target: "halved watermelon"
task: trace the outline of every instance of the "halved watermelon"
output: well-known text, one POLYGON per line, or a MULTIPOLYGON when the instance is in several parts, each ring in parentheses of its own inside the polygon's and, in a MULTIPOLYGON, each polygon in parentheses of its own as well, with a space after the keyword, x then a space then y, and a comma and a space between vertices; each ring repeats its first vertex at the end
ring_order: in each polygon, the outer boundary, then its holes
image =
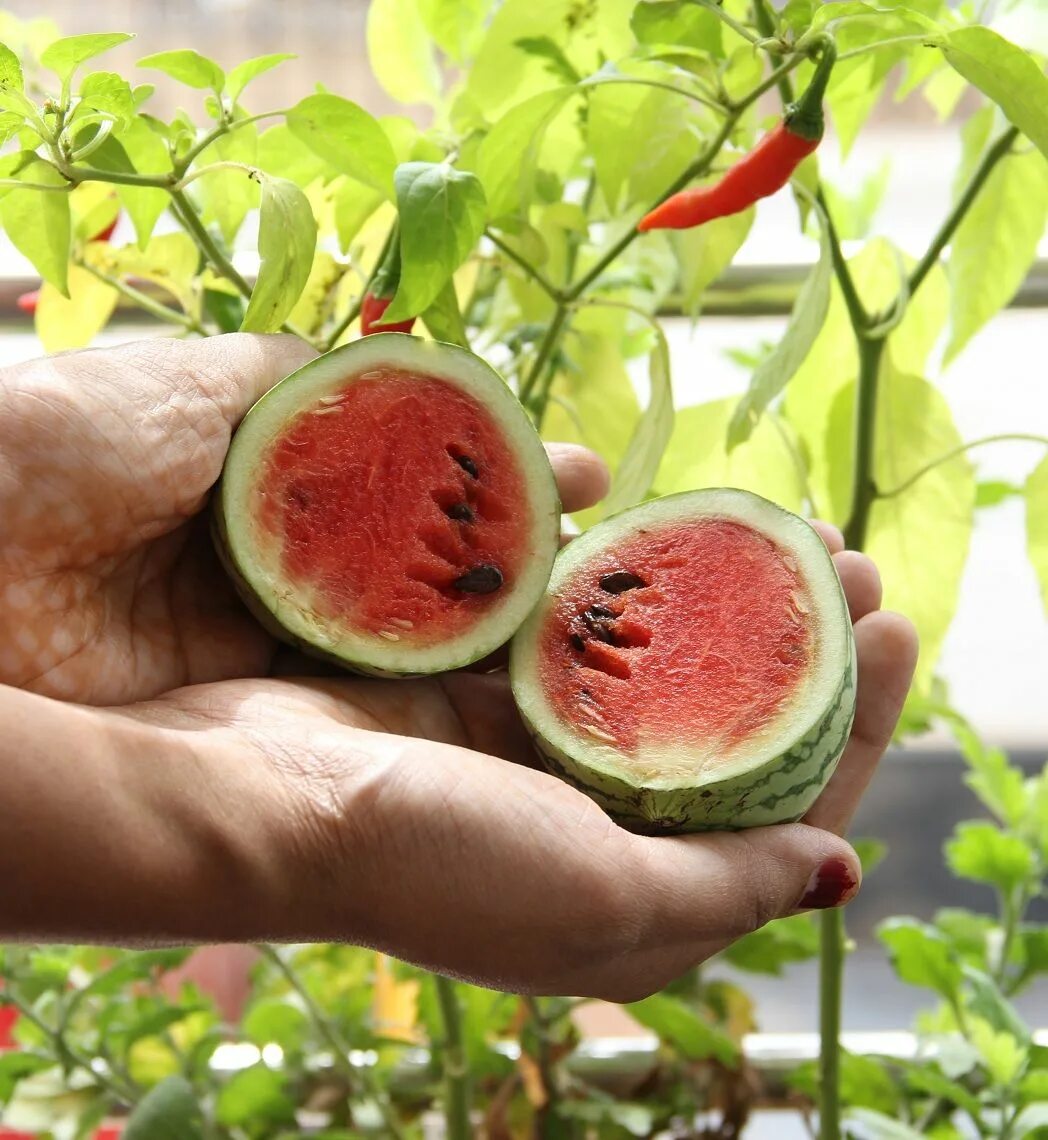
POLYGON ((315 360, 280 383, 252 408, 233 439, 217 498, 218 546, 248 602, 277 635, 355 670, 382 675, 421 675, 463 666, 504 645, 540 597, 549 575, 559 542, 560 509, 554 477, 544 447, 523 410, 500 376, 478 357, 462 349, 391 332, 358 340, 315 360))
POLYGON ((828 780, 847 741, 854 713, 856 673, 851 619, 832 560, 819 535, 803 520, 760 497, 736 489, 711 489, 655 499, 608 519, 571 542, 559 556, 545 597, 513 640, 511 672, 516 702, 550 770, 584 790, 626 827, 646 833, 681 832, 763 825, 801 818, 828 780))

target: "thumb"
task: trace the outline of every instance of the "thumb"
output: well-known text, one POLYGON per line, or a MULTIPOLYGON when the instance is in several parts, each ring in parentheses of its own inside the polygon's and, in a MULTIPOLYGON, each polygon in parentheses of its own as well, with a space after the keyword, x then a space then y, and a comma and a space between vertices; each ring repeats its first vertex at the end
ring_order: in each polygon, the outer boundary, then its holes
POLYGON ((858 856, 848 843, 832 833, 801 823, 730 832, 650 841, 654 848, 648 852, 648 868, 659 877, 651 896, 659 903, 661 913, 655 917, 654 929, 661 929, 667 939, 680 943, 725 945, 775 919, 809 909, 821 909, 842 905, 854 896, 862 879, 858 856))

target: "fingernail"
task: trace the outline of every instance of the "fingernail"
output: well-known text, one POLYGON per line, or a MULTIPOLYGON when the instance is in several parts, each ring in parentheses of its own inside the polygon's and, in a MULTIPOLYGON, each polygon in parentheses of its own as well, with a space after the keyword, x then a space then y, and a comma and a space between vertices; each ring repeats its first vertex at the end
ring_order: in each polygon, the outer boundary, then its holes
POLYGON ((848 864, 843 859, 835 858, 826 861, 820 865, 809 880, 806 891, 799 904, 799 909, 826 909, 839 906, 853 895, 857 886, 857 879, 848 864))

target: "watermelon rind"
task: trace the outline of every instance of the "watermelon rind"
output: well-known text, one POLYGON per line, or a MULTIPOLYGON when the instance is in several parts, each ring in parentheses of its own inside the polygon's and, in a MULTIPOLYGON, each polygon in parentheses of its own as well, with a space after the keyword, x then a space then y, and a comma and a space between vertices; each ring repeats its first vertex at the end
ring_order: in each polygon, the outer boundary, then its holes
POLYGON ((819 535, 805 520, 760 496, 735 488, 712 488, 671 495, 645 502, 606 519, 569 543, 558 557, 545 595, 512 640, 510 666, 513 694, 522 717, 548 770, 589 795, 619 824, 641 834, 668 834, 749 828, 798 820, 808 811, 832 775, 849 738, 855 711, 857 673, 854 639, 847 603, 829 551, 819 535), (654 527, 711 517, 729 518, 763 533, 796 559, 810 591, 819 646, 803 686, 761 739, 734 749, 729 759, 715 765, 696 763, 692 772, 684 745, 661 756, 645 756, 647 772, 657 771, 662 760, 665 773, 636 779, 613 742, 603 743, 559 717, 544 693, 541 680, 540 645, 545 621, 559 589, 568 586, 579 569, 608 546, 654 527))
POLYGON ((381 333, 356 340, 315 359, 281 381, 251 408, 234 435, 213 501, 212 530, 220 558, 246 605, 271 634, 305 652, 354 672, 383 677, 423 676, 470 665, 506 643, 542 595, 560 542, 561 509, 556 482, 546 450, 521 405, 500 375, 477 355, 457 346, 400 333, 381 333), (381 367, 393 367, 446 381, 479 401, 502 430, 525 474, 533 521, 521 572, 483 617, 465 632, 424 646, 391 641, 343 626, 313 612, 298 590, 282 577, 277 546, 260 541, 250 506, 263 455, 300 412, 344 388, 348 380, 381 367))

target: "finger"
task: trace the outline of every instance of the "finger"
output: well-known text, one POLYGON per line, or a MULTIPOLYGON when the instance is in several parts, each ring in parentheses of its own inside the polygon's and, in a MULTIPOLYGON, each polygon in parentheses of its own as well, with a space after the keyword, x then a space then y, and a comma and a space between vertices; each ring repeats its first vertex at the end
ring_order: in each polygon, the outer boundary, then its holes
POLYGON ((912 679, 918 655, 918 639, 912 624, 902 616, 891 612, 875 612, 861 619, 854 627, 858 662, 858 698, 855 720, 850 740, 834 775, 806 818, 806 822, 839 834, 844 832, 892 736, 912 679))
POLYGON ((281 334, 233 333, 196 340, 163 340, 161 349, 151 345, 149 352, 163 352, 162 363, 179 383, 188 380, 205 397, 214 403, 231 427, 235 427, 254 403, 280 381, 316 357, 316 351, 297 337, 281 334))
POLYGON ((574 444, 552 443, 545 445, 558 483, 564 513, 570 513, 593 506, 606 495, 610 484, 610 475, 604 460, 588 449, 574 444))
POLYGON ((843 587, 848 604, 851 618, 854 623, 880 607, 882 596, 882 589, 880 575, 874 563, 866 556, 856 551, 844 551, 835 555, 833 560, 843 587))
POLYGON ((645 845, 642 877, 631 885, 648 904, 637 949, 643 951, 676 945, 687 954, 701 955, 759 928, 771 920, 804 910, 842 905, 855 894, 862 877, 855 851, 839 836, 806 824, 789 824, 735 832, 673 838, 637 839, 645 845))
POLYGON ((834 525, 820 520, 811 520, 810 524, 822 538, 831 554, 838 554, 846 548, 842 532, 834 525))

